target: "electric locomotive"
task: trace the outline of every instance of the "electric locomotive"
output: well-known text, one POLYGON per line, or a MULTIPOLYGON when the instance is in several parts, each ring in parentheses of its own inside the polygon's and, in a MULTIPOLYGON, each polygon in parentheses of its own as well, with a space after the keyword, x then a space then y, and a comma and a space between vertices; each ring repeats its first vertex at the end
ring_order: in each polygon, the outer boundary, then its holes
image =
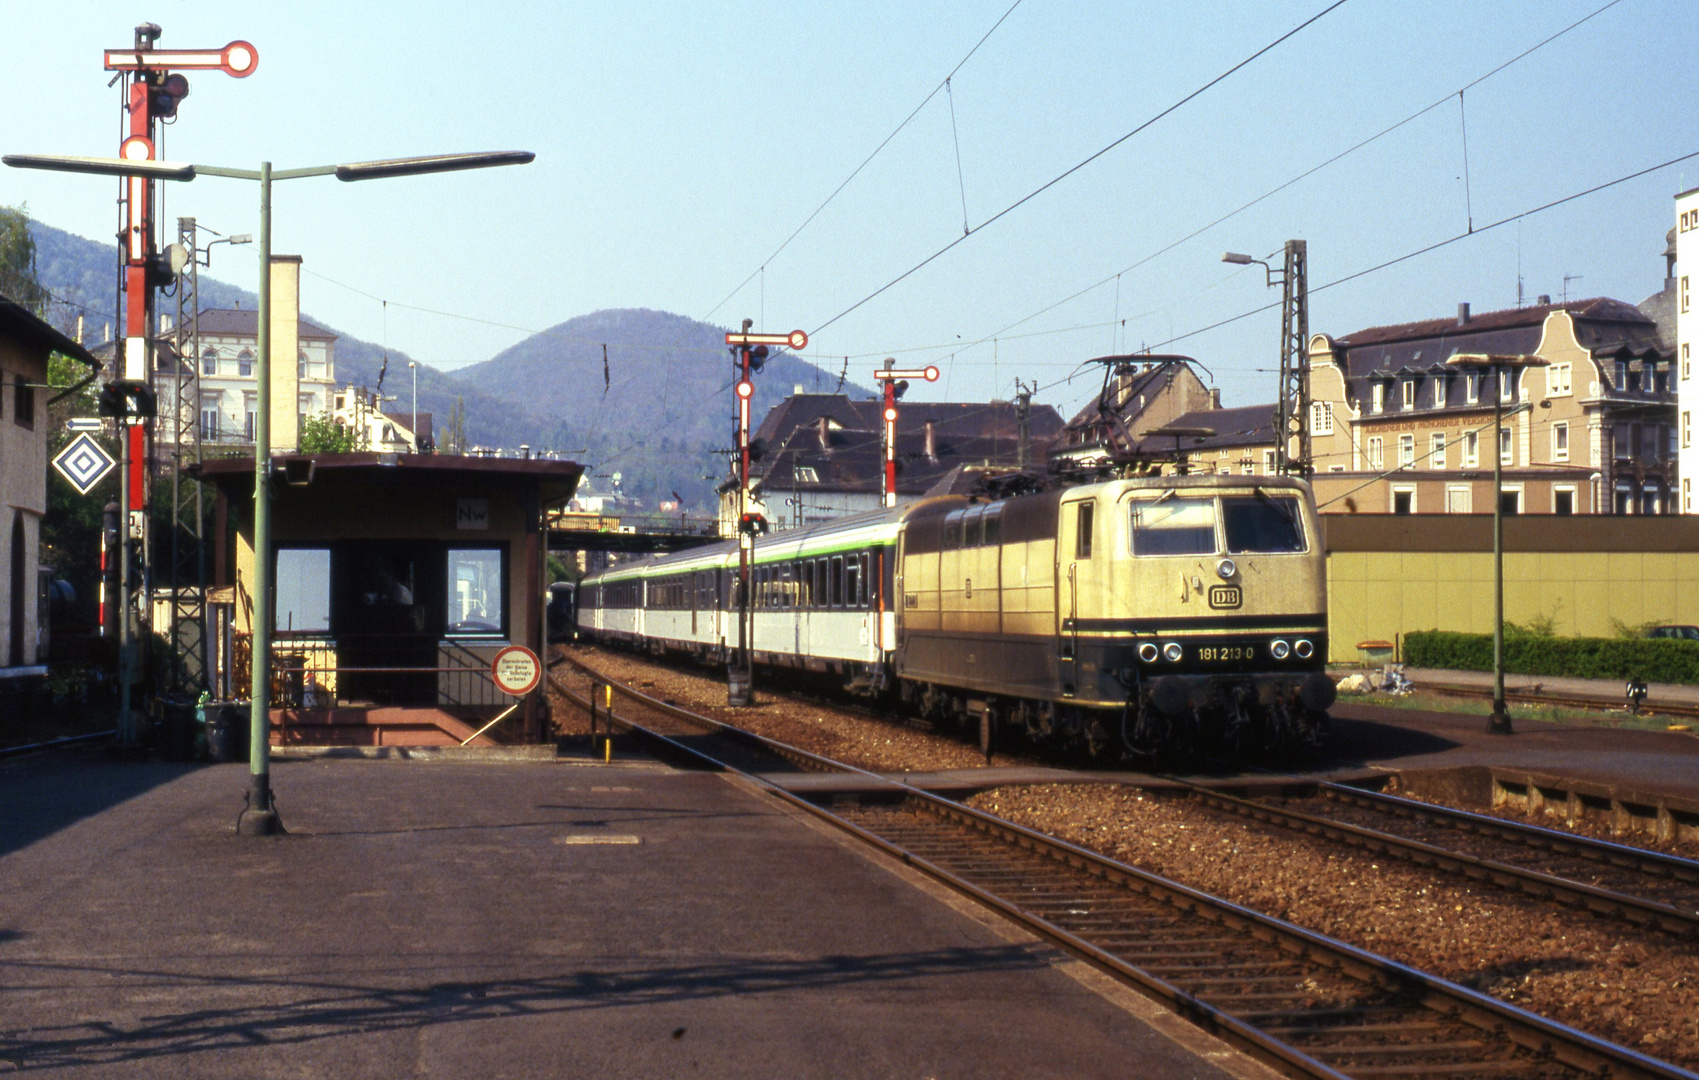
MULTIPOLYGON (((1325 562, 1310 488, 1300 480, 1274 476, 1137 475, 1005 497, 949 495, 778 534, 755 544, 751 596, 752 659, 760 667, 801 670, 832 679, 850 693, 883 698, 937 720, 981 720, 1035 739, 1124 756, 1206 752, 1258 753, 1312 744, 1322 733, 1335 691, 1323 668, 1327 654, 1325 562)), ((628 564, 586 579, 580 592, 579 633, 722 662, 733 654, 738 641, 737 548, 734 542, 628 564)))

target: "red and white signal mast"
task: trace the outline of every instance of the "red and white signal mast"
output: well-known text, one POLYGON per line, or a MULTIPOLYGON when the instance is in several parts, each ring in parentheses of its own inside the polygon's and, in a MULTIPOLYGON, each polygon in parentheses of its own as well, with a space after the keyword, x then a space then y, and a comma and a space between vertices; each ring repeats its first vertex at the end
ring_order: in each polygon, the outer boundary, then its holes
POLYGON ((740 367, 740 376, 735 385, 738 423, 737 442, 740 463, 738 508, 739 560, 738 590, 739 620, 737 655, 728 666, 728 706, 752 705, 751 594, 750 579, 754 536, 767 531, 768 523, 763 515, 749 511, 749 475, 751 462, 750 415, 754 388, 750 376, 764 365, 770 345, 800 350, 806 347, 809 337, 802 329, 782 334, 751 333, 752 320, 744 319, 741 332, 726 332, 725 339, 740 367))
MULTIPOLYGON (((129 741, 129 697, 135 674, 131 628, 136 608, 134 590, 147 588, 149 469, 154 414, 156 367, 152 354, 155 335, 154 289, 171 284, 181 266, 158 253, 152 178, 127 176, 121 180, 124 226, 122 238, 124 326, 121 369, 103 395, 101 413, 117 417, 125 430, 121 443, 124 521, 119 613, 121 705, 120 730, 129 741), (141 567, 141 581, 130 577, 132 560, 141 567)), ((119 155, 129 161, 156 160, 157 122, 175 117, 179 103, 190 92, 184 70, 218 70, 240 79, 257 69, 258 55, 254 45, 240 39, 215 50, 157 50, 154 46, 162 31, 157 24, 145 23, 136 27, 133 48, 104 50, 104 69, 128 75, 125 107, 130 121, 119 155)))
POLYGON ((874 377, 883 383, 883 418, 885 465, 884 471, 883 502, 887 508, 896 506, 896 442, 898 413, 897 402, 907 389, 909 379, 922 379, 933 383, 939 378, 939 370, 935 365, 921 369, 896 369, 890 366, 895 362, 893 358, 887 358, 885 368, 874 371, 874 377))

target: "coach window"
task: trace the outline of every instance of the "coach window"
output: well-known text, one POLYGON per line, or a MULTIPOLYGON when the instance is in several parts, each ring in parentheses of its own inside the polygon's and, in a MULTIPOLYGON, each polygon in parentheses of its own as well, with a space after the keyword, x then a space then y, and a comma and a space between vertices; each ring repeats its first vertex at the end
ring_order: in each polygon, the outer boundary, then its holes
POLYGON ((1004 506, 1003 502, 999 501, 986 507, 982 520, 982 544, 989 546, 997 546, 1000 542, 1000 521, 1004 506))
POLYGON ((846 565, 845 604, 850 607, 860 607, 860 585, 861 579, 858 556, 852 554, 847 557, 846 565))
POLYGON ((963 534, 961 544, 962 548, 966 549, 980 546, 982 538, 982 531, 981 527, 984 511, 984 506, 976 506, 964 512, 963 521, 963 534))
POLYGON ((872 590, 872 586, 869 575, 871 559, 870 553, 864 552, 859 555, 859 589, 858 606, 864 608, 869 607, 872 590))
POLYGON ((1082 560, 1091 558, 1092 554, 1094 503, 1089 502, 1078 503, 1076 541, 1076 559, 1082 560))

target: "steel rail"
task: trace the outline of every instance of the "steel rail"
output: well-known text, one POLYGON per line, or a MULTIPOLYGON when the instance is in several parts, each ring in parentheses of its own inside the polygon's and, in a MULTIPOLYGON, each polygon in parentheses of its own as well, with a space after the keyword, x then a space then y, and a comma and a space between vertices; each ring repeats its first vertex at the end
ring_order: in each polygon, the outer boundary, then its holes
POLYGON ((69 736, 37 743, 0 748, 0 759, 26 755, 33 753, 68 747, 74 745, 113 738, 118 733, 114 730, 74 736, 69 736))
POLYGON ((1526 894, 1686 936, 1699 936, 1699 912, 1577 881, 1565 877, 1491 859, 1277 805, 1266 801, 1236 796, 1176 778, 1168 778, 1183 787, 1192 799, 1217 809, 1392 857, 1519 891, 1526 894))
MULTIPOLYGON (((1506 687, 1506 699, 1529 704, 1608 711, 1627 711, 1627 701, 1588 695, 1555 693, 1532 689, 1506 687)), ((1422 681, 1412 685, 1416 692, 1428 692, 1446 696, 1490 699, 1492 695, 1491 687, 1477 687, 1466 684, 1441 683, 1422 681)), ((1699 705, 1676 703, 1660 703, 1649 699, 1641 705, 1641 712, 1681 718, 1699 718, 1699 705)))
MULTIPOLYGON (((971 881, 942 864, 847 818, 787 791, 763 775, 739 769, 698 748, 645 728, 628 717, 609 717, 664 754, 743 776, 786 804, 829 823, 1007 917, 1042 938, 1162 1002, 1200 1026, 1228 1039, 1270 1064, 1312 1076, 1334 1078, 1383 1072, 1384 1066, 1342 1072, 1271 1034, 1283 1019, 1310 1020, 1420 1007, 1433 1017, 1429 1027, 1456 1020, 1489 1041, 1502 1035, 1529 1055, 1500 1063, 1506 1072, 1531 1065, 1544 1076, 1551 1065, 1589 1075, 1699 1079, 1696 1074, 1367 951, 1202 892, 972 808, 844 764, 788 747, 784 748, 844 772, 864 776, 901 793, 907 802, 936 818, 979 833, 1017 851, 1031 853, 1098 882, 1123 886, 1128 897, 1153 899, 1179 915, 1201 918, 1252 942, 1275 947, 1280 956, 1352 978, 1387 994, 1384 1005, 1347 1005, 1260 1015, 1253 1010, 1241 1017, 1089 941, 1055 921, 971 881)), ((663 713, 717 734, 737 732, 743 745, 763 745, 769 740, 635 692, 620 695, 642 707, 659 706, 663 713)), ((1441 1075, 1449 1071, 1443 1062, 1426 1069, 1399 1065, 1400 1075, 1441 1075)), ((1457 1044, 1409 1043, 1393 1051, 1418 1055, 1426 1045, 1444 1050, 1457 1044)), ((618 685, 581 661, 569 657, 566 662, 606 684, 618 685)), ((550 675, 550 683, 582 708, 587 700, 550 675)), ((1341 1026, 1330 1033, 1347 1036, 1372 1030, 1341 1026)), ((1362 1052, 1360 1047, 1321 1052, 1327 1057, 1362 1052)), ((1294 1030, 1314 1034, 1321 1029, 1300 1026, 1294 1030)), ((1393 1024, 1392 1030, 1409 1030, 1410 1024, 1393 1024)))

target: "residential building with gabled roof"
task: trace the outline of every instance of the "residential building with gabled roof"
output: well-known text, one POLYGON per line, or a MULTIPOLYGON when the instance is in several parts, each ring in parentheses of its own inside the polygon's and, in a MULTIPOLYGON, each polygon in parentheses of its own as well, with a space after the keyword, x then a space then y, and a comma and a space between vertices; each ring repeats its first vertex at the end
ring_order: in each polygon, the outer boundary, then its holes
POLYGON ((1677 480, 1674 357, 1655 318, 1635 306, 1606 297, 1554 303, 1544 296, 1536 305, 1477 314, 1461 304, 1456 317, 1368 328, 1335 338, 1319 333, 1310 338, 1310 430, 1317 500, 1324 512, 1487 513, 1493 506, 1491 454, 1496 441, 1504 471, 1503 489, 1495 495, 1511 513, 1673 513, 1677 480), (1457 354, 1532 356, 1546 362, 1519 372, 1461 372, 1446 362, 1457 354), (1497 439, 1491 434, 1495 403, 1510 413, 1497 439))

